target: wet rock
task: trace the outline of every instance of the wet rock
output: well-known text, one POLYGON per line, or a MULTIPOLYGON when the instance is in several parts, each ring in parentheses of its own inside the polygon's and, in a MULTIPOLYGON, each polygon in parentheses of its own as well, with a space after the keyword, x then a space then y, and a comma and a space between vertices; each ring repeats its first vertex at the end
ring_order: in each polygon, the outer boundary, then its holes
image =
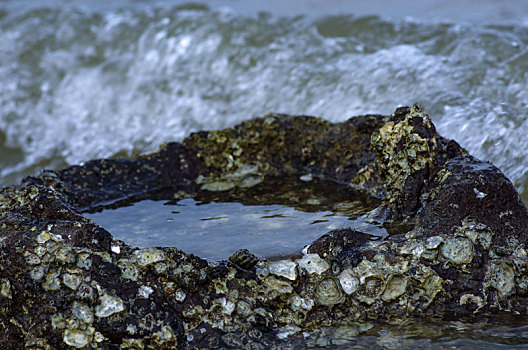
POLYGON ((0 336, 5 348, 29 347, 55 349, 88 348, 120 348, 153 349, 235 347, 240 348, 275 348, 295 339, 304 344, 330 326, 363 329, 369 319, 471 314, 502 311, 528 315, 528 256, 527 249, 528 213, 510 181, 495 166, 472 157, 455 142, 441 137, 424 111, 418 106, 399 108, 392 116, 361 116, 336 125, 314 117, 294 117, 272 114, 241 123, 233 128, 192 134, 181 143, 168 143, 157 152, 132 159, 97 160, 24 179, 21 184, 0 190, 0 336), (131 199, 155 198, 160 191, 192 194, 199 188, 221 195, 225 189, 254 189, 267 177, 294 177, 307 181, 320 177, 379 196, 382 205, 371 215, 381 215, 399 227, 397 235, 374 241, 367 234, 349 229, 333 231, 321 236, 299 255, 260 260, 244 249, 234 254, 229 261, 210 262, 172 247, 137 249, 114 239, 111 234, 82 215, 84 209, 131 199))
MULTIPOLYGON (((322 258, 326 258, 330 256, 336 257, 345 251, 352 251, 366 244, 370 240, 371 236, 367 234, 354 230, 345 228, 331 231, 325 234, 311 244, 308 249, 308 253, 313 253, 317 254, 322 258)), ((346 258, 341 256, 339 260, 341 261, 346 258)))

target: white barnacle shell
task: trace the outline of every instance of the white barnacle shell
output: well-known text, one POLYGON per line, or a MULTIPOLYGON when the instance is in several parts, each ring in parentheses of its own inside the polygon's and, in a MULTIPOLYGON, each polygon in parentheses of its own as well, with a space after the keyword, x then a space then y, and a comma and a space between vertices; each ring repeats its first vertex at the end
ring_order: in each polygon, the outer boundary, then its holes
POLYGON ((444 239, 440 236, 431 236, 433 237, 428 237, 426 241, 425 246, 428 249, 435 249, 439 247, 444 241, 444 239))
POLYGON ((46 242, 52 238, 52 234, 48 231, 42 231, 36 238, 37 243, 42 244, 46 243, 46 242))
POLYGON ((329 264, 325 260, 321 259, 318 254, 306 254, 301 258, 296 261, 300 268, 306 269, 310 274, 314 274, 314 273, 319 275, 329 269, 329 264))
POLYGON ((7 279, 2 279, 1 283, 0 284, 0 295, 6 298, 11 299, 12 299, 11 289, 11 285, 9 280, 7 279))
POLYGON ((461 237, 452 237, 445 240, 443 245, 440 247, 440 251, 443 256, 450 261, 455 264, 459 264, 468 263, 472 261, 473 255, 473 245, 471 241, 467 238, 461 237))
POLYGON ((473 188, 475 194, 477 199, 481 199, 487 196, 487 194, 478 190, 477 188, 473 188))
POLYGON ((298 295, 294 295, 291 299, 290 304, 292 310, 295 311, 310 311, 313 307, 315 302, 311 299, 304 298, 298 295))
POLYGON ((231 181, 223 180, 218 180, 218 181, 206 183, 201 186, 201 189, 214 192, 218 192, 227 191, 235 187, 235 183, 231 181))
POLYGON ((387 280, 385 289, 381 297, 382 300, 387 301, 393 300, 404 294, 407 286, 407 279, 404 275, 396 273, 390 276, 387 280))
POLYGON ((344 292, 349 295, 353 293, 357 290, 359 286, 359 282, 358 278, 354 276, 351 269, 350 268, 346 268, 338 277, 339 281, 344 292))
POLYGON ((80 330, 75 329, 71 330, 70 329, 66 329, 64 333, 63 340, 67 345, 77 348, 82 348, 86 347, 90 343, 92 339, 92 335, 80 330))
POLYGON ((120 259, 117 264, 121 271, 123 277, 129 279, 133 281, 137 281, 139 274, 137 267, 131 262, 127 259, 120 259))
POLYGON ((513 289, 515 285, 515 274, 513 269, 510 265, 503 261, 493 261, 490 265, 486 274, 485 281, 486 279, 485 285, 495 288, 501 295, 508 295, 513 289))
POLYGON ((26 263, 30 265, 37 265, 41 263, 41 261, 40 257, 34 254, 29 252, 25 252, 26 263))
POLYGON ((150 264, 158 262, 165 260, 164 252, 159 249, 155 248, 146 248, 144 249, 140 249, 134 252, 134 255, 139 265, 144 266, 150 265, 150 264))
POLYGON ((138 292, 139 295, 144 298, 148 298, 153 291, 154 291, 153 288, 152 288, 148 286, 143 285, 139 287, 138 292))
POLYGON ((85 303, 80 301, 74 301, 72 308, 72 314, 78 319, 82 321, 87 324, 89 324, 93 323, 94 319, 94 314, 92 308, 85 303))
POLYGON ((124 306, 123 302, 120 298, 109 295, 105 293, 99 298, 100 304, 96 306, 96 311, 95 316, 102 318, 111 316, 113 314, 118 313, 124 310, 124 306))
POLYGON ((176 300, 177 301, 181 303, 182 302, 185 300, 187 295, 186 294, 183 290, 179 289, 180 290, 177 290, 174 296, 176 300))
POLYGON ((63 284, 69 288, 73 290, 76 290, 79 286, 82 281, 82 277, 76 274, 65 273, 62 277, 63 284))
POLYGON ((293 292, 293 287, 287 282, 283 280, 278 279, 273 276, 268 276, 264 281, 265 286, 271 290, 275 291, 279 293, 289 294, 293 292))
POLYGON ((295 262, 288 260, 279 260, 277 261, 273 261, 269 263, 268 268, 270 273, 280 277, 283 277, 293 281, 297 278, 296 269, 297 264, 295 262))
POLYGON ((47 291, 54 291, 59 290, 61 285, 59 277, 61 272, 53 270, 47 274, 42 286, 47 291))

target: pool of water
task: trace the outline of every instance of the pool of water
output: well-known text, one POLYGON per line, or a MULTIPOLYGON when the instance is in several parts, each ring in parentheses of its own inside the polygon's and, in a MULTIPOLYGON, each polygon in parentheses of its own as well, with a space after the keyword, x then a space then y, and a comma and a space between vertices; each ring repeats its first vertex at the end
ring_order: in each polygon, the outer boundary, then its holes
POLYGON ((261 257, 272 257, 298 253, 307 245, 329 231, 342 228, 350 228, 372 235, 373 239, 381 239, 389 234, 382 223, 373 218, 368 217, 368 213, 378 205, 378 200, 369 197, 366 193, 329 181, 318 179, 307 181, 290 178, 270 179, 254 188, 243 190, 235 190, 219 193, 204 191, 193 193, 178 192, 169 200, 145 200, 134 202, 117 203, 110 207, 100 207, 85 214, 110 232, 116 238, 124 241, 132 246, 143 247, 171 246, 210 260, 226 259, 238 249, 247 249, 261 257))
POLYGON ((331 211, 307 212, 283 205, 246 205, 231 202, 223 203, 214 202, 204 203, 187 197, 171 205, 161 201, 144 200, 128 206, 87 215, 97 223, 111 232, 115 238, 122 240, 133 246, 146 247, 168 246, 177 248, 210 260, 226 259, 237 250, 246 248, 258 256, 265 257, 293 254, 298 252, 328 231, 348 227, 380 237, 387 236, 387 231, 375 221, 362 217, 352 219, 331 211))

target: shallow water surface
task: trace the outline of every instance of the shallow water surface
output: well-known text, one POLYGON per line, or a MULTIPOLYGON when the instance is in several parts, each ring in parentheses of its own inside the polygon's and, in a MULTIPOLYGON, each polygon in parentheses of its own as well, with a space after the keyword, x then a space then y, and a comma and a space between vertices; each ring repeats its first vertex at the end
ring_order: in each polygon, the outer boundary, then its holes
POLYGON ((319 179, 308 181, 285 179, 272 179, 250 189, 219 192, 200 191, 189 198, 190 194, 177 193, 181 198, 169 200, 146 200, 118 205, 95 212, 85 214, 110 232, 115 237, 133 246, 144 247, 171 246, 210 260, 226 259, 238 249, 248 249, 259 257, 271 257, 298 253, 307 245, 329 231, 342 228, 351 228, 371 235, 376 239, 387 236, 387 231, 380 222, 365 215, 377 205, 377 200, 343 185, 319 179))
POLYGON ((87 215, 111 232, 115 238, 120 239, 133 246, 143 247, 172 246, 210 260, 226 259, 237 250, 246 248, 259 257, 268 257, 296 253, 328 231, 349 227, 381 237, 387 235, 386 230, 374 221, 363 218, 350 219, 330 211, 307 212, 283 205, 246 205, 231 202, 223 203, 212 202, 204 203, 188 198, 169 205, 160 201, 145 200, 129 206, 87 215))
POLYGON ((424 319, 409 319, 391 323, 381 322, 361 323, 335 328, 328 328, 323 331, 323 336, 319 338, 313 335, 309 335, 297 343, 293 342, 293 347, 316 349, 384 349, 397 350, 402 349, 483 350, 516 349, 528 349, 528 318, 509 315, 496 315, 492 317, 466 317, 455 320, 434 318, 424 319))

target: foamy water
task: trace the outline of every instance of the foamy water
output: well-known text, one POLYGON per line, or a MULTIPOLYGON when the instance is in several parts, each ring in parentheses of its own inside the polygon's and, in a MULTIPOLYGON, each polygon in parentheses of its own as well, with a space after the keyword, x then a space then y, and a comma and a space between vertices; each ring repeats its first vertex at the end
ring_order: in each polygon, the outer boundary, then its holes
POLYGON ((450 7, 433 20, 428 16, 403 16, 385 17, 367 16, 368 10, 358 8, 359 15, 352 13, 353 7, 340 4, 342 12, 329 10, 319 15, 316 2, 310 1, 304 16, 295 16, 295 10, 285 5, 270 13, 262 13, 237 2, 214 2, 211 7, 192 5, 175 6, 170 3, 122 2, 97 3, 78 1, 72 3, 25 1, 7 1, 0 5, 0 93, 0 184, 12 183, 43 168, 57 168, 95 158, 129 156, 154 149, 166 141, 180 140, 192 131, 227 127, 254 116, 272 112, 315 115, 337 122, 358 114, 373 113, 389 114, 398 106, 419 102, 423 104, 444 136, 455 139, 479 158, 491 161, 507 174, 528 199, 528 191, 523 184, 528 183, 528 117, 528 21, 521 16, 500 12, 494 25, 491 9, 486 24, 455 18, 449 22, 450 7), (514 20, 504 23, 508 15, 514 20))

